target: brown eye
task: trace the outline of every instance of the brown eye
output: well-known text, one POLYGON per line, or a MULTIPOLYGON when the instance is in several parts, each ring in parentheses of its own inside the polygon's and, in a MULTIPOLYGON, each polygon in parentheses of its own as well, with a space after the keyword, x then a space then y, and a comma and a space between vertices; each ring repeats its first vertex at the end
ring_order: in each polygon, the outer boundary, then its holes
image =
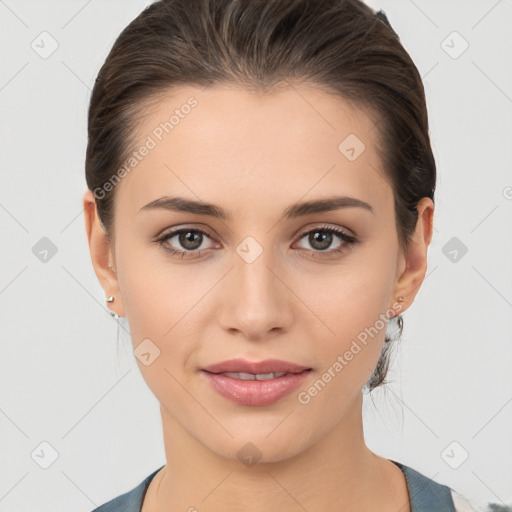
MULTIPOLYGON (((200 248, 202 245, 206 237, 211 239, 208 233, 202 230, 194 228, 180 228, 180 229, 172 231, 159 238, 158 241, 164 250, 168 251, 174 255, 181 255, 182 258, 190 258, 199 257, 201 252, 200 248), (176 239, 174 245, 169 242, 173 239, 176 239)), ((203 247, 204 251, 208 249, 208 247, 203 247)))
POLYGON ((329 248, 333 241, 333 234, 329 232, 325 231, 317 231, 308 233, 308 242, 313 247, 318 250, 324 250, 329 248))
POLYGON ((181 246, 188 250, 194 250, 198 249, 202 242, 203 235, 195 231, 187 230, 189 231, 183 231, 177 234, 178 238, 178 242, 182 245, 181 246))
POLYGON ((300 238, 301 240, 306 239, 308 244, 313 248, 313 253, 325 253, 326 257, 328 255, 337 254, 347 250, 358 242, 356 238, 346 233, 342 229, 331 227, 324 226, 326 227, 319 227, 302 234, 300 238), (335 248, 328 250, 334 242, 338 242, 338 244, 335 248))

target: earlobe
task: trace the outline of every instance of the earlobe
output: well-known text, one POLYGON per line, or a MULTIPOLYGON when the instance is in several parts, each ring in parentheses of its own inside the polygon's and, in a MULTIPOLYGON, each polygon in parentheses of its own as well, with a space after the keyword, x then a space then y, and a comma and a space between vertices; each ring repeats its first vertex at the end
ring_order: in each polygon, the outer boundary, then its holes
POLYGON ((402 265, 403 269, 399 276, 395 286, 394 295, 396 302, 396 297, 400 296, 404 298, 399 307, 397 314, 405 311, 412 303, 425 277, 427 266, 427 255, 428 247, 431 241, 433 232, 433 225, 434 203, 430 198, 424 197, 419 202, 417 206, 418 214, 416 226, 410 241, 409 241, 402 265))
MULTIPOLYGON (((92 192, 88 188, 83 197, 83 204, 85 228, 92 262, 95 273, 105 293, 105 298, 115 296, 115 312, 120 316, 125 316, 124 308, 119 287, 116 271, 113 267, 113 258, 112 249, 98 215, 95 198, 92 192)), ((114 306, 110 306, 112 310, 114 306)))

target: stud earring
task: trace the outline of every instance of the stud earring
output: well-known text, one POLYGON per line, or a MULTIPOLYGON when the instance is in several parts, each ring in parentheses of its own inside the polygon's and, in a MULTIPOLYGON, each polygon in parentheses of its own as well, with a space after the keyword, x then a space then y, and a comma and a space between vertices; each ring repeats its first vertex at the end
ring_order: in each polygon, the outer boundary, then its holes
MULTIPOLYGON (((108 296, 110 297, 106 298, 106 302, 110 302, 110 303, 114 302, 115 299, 114 296, 108 296)), ((115 312, 110 311, 111 316, 115 318, 116 320, 120 318, 115 312)))

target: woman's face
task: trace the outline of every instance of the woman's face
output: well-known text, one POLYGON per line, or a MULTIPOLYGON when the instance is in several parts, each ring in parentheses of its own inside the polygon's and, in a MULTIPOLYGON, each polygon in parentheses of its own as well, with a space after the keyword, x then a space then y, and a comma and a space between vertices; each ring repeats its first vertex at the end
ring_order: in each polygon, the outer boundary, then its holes
POLYGON ((342 100, 312 87, 295 85, 265 97, 234 88, 180 87, 150 110, 139 127, 138 159, 115 187, 115 237, 111 262, 115 270, 115 285, 105 284, 106 293, 117 297, 111 308, 127 318, 140 372, 161 405, 164 427, 177 439, 192 438, 219 455, 233 460, 249 442, 256 446, 262 462, 282 460, 304 451, 336 429, 350 428, 362 389, 375 367, 382 349, 390 307, 399 312, 408 308, 423 277, 426 245, 419 244, 408 274, 406 256, 399 250, 392 192, 376 150, 377 129, 369 117, 342 100), (234 358, 255 362, 273 358, 311 369, 300 376, 284 376, 295 384, 281 395, 247 392, 248 382, 238 380, 239 387, 220 393, 214 385, 231 377, 212 377, 203 368, 234 358), (343 197, 350 198, 326 209, 314 206, 315 202, 343 197), (175 198, 169 209, 154 204, 165 198, 175 198), (195 212, 179 210, 190 202, 196 203, 195 212), (396 296, 405 295, 405 302, 397 305, 396 296), (223 211, 225 218, 211 214, 223 211), (171 232, 184 229, 182 235, 171 232))

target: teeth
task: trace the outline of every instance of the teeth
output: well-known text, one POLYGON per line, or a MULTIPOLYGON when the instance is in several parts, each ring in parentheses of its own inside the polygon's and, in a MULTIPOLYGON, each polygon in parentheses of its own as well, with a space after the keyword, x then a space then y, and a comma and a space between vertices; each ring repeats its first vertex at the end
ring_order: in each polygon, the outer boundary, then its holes
POLYGON ((262 374, 256 374, 240 372, 224 372, 222 374, 232 378, 243 380, 266 380, 278 377, 284 376, 287 372, 278 372, 262 374))

